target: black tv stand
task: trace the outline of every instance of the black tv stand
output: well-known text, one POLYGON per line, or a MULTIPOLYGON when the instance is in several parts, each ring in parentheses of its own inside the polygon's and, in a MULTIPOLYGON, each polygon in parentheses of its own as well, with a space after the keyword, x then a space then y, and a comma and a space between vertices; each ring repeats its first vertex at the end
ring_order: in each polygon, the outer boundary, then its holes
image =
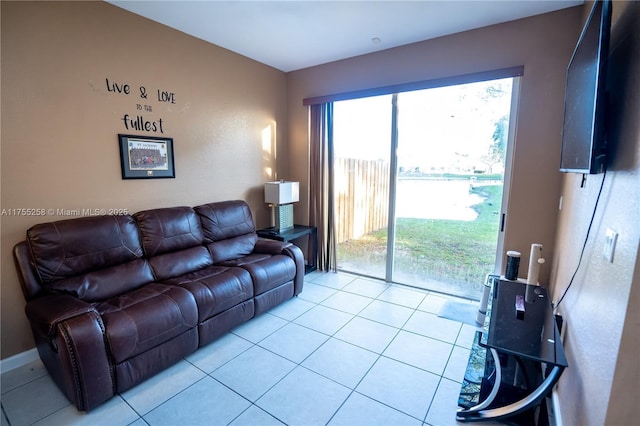
POLYGON ((487 308, 487 313, 483 330, 476 333, 458 403, 457 420, 463 422, 497 420, 513 421, 521 425, 533 425, 546 424, 546 407, 544 403, 563 371, 568 366, 552 307, 545 288, 516 281, 505 280, 491 275, 492 286, 487 308))

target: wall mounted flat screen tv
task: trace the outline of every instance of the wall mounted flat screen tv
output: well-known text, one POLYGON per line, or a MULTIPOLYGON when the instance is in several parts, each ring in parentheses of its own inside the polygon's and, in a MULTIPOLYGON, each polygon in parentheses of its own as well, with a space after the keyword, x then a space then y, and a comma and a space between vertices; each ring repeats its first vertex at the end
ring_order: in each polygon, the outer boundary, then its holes
POLYGON ((560 171, 595 174, 604 172, 606 165, 606 121, 607 107, 606 76, 611 20, 611 2, 606 0, 595 2, 583 29, 567 69, 560 171))

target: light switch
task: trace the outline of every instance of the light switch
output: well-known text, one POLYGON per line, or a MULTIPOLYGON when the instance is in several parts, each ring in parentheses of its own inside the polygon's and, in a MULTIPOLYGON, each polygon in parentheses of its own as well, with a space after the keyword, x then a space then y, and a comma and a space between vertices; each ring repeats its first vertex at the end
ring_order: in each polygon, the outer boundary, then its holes
POLYGON ((603 251, 604 256, 609 262, 613 263, 615 247, 617 241, 618 233, 613 230, 608 228, 606 231, 606 238, 603 251))

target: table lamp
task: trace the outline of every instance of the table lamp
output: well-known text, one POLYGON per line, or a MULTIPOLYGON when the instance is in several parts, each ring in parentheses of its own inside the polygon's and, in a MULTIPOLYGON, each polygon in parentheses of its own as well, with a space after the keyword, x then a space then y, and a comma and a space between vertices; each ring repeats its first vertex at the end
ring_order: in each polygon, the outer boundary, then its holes
POLYGON ((269 182, 265 183, 264 191, 265 193, 265 203, 270 204, 274 207, 274 229, 277 231, 284 231, 289 229, 293 229, 293 203, 299 201, 299 182, 282 181, 269 182))

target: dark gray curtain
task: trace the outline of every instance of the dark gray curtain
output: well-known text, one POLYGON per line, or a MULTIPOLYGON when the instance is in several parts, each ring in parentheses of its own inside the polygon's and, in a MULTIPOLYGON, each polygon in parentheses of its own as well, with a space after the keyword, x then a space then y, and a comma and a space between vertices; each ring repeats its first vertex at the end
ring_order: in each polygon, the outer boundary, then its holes
POLYGON ((336 243, 334 222, 335 218, 333 171, 333 103, 310 105, 310 168, 309 191, 310 204, 309 209, 309 217, 310 225, 318 227, 318 268, 324 271, 337 271, 336 243))

